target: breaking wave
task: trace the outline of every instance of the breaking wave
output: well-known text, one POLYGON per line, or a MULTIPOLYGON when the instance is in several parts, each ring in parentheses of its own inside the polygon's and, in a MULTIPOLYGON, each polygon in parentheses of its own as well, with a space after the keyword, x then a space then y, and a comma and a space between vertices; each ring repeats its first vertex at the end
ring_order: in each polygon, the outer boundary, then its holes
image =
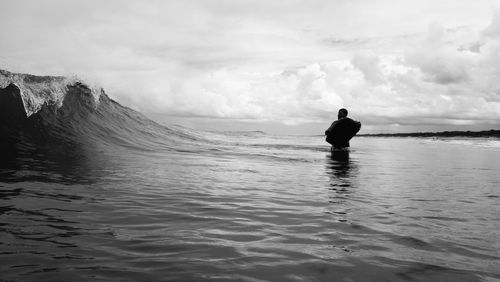
POLYGON ((17 144, 16 147, 36 147, 66 145, 83 144, 96 146, 117 145, 143 150, 174 149, 181 145, 188 145, 202 140, 201 136, 180 128, 171 128, 157 124, 139 113, 126 107, 122 106, 108 97, 103 89, 97 89, 78 79, 52 76, 38 76, 12 73, 0 70, 0 127, 2 139, 2 145, 17 144))
POLYGON ((163 126, 135 111, 123 106, 109 98, 103 89, 93 87, 81 80, 61 77, 27 75, 0 71, 0 178, 6 181, 78 182, 95 181, 96 175, 117 166, 124 162, 123 158, 148 154, 152 155, 164 153, 197 154, 214 150, 213 145, 214 141, 208 140, 200 133, 178 126, 163 126))

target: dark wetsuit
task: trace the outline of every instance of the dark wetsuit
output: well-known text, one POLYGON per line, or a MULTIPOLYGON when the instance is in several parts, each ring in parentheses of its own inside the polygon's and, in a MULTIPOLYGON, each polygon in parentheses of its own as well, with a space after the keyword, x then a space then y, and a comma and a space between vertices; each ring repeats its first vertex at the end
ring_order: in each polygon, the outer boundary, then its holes
POLYGON ((353 120, 347 117, 344 117, 334 121, 331 125, 325 132, 326 137, 326 141, 332 145, 336 149, 341 149, 350 147, 349 140, 361 129, 361 123, 353 120))

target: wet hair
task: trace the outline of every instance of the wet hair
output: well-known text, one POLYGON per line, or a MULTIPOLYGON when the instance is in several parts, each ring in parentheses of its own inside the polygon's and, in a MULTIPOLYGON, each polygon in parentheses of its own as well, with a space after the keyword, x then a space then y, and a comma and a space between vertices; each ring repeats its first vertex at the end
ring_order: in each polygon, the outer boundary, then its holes
POLYGON ((338 117, 347 117, 348 113, 348 110, 344 108, 343 108, 339 110, 338 113, 338 117))

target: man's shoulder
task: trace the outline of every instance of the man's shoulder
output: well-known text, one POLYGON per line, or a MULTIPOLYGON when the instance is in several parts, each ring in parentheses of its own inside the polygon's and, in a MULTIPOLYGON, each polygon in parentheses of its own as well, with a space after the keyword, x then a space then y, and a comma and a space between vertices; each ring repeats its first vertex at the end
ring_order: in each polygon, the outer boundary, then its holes
POLYGON ((345 118, 347 122, 352 123, 360 124, 360 122, 352 119, 350 118, 345 118))

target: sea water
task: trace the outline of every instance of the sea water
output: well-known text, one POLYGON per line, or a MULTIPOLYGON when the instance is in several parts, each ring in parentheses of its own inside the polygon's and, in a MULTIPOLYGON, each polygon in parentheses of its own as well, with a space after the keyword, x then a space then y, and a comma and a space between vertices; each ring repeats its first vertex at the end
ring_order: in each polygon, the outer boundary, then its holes
POLYGON ((497 139, 458 139, 354 137, 349 154, 339 158, 332 155, 322 136, 279 136, 256 132, 190 132, 200 138, 196 143, 180 138, 166 146, 112 146, 106 143, 92 148, 75 146, 65 157, 46 156, 43 151, 30 156, 13 156, 0 167, 0 281, 348 281, 500 281, 500 144, 497 139))

